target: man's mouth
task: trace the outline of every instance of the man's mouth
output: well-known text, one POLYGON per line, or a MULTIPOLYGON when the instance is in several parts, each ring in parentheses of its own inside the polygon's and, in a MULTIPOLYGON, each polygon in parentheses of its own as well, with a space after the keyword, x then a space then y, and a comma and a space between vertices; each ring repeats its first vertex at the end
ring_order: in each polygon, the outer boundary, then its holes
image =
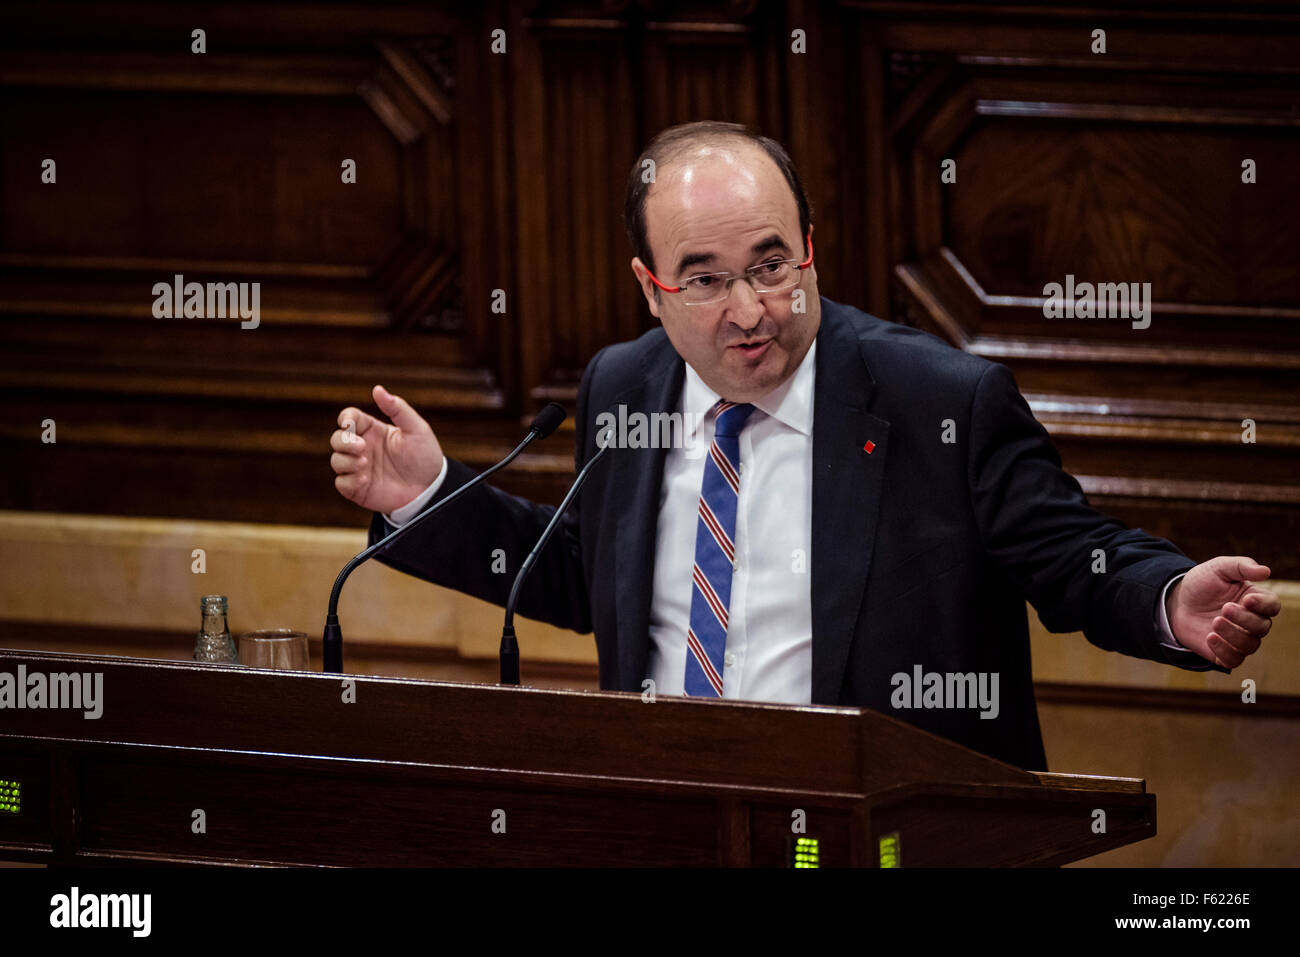
POLYGON ((771 343, 773 339, 769 338, 754 341, 746 343, 738 343, 728 348, 734 349, 744 356, 750 358, 759 356, 763 354, 771 343))

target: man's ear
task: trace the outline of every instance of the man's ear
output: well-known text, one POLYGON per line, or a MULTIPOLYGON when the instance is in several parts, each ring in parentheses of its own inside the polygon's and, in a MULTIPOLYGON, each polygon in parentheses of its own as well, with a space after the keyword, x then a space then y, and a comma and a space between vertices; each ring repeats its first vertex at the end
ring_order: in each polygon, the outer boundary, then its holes
POLYGON ((639 257, 634 257, 631 261, 631 267, 645 297, 650 311, 656 318, 660 318, 660 297, 658 288, 650 278, 649 273, 639 257))

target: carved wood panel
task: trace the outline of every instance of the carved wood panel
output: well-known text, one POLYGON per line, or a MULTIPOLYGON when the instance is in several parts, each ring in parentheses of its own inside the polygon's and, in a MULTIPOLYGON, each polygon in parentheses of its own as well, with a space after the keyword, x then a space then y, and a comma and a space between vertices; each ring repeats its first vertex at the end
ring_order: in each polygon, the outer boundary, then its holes
POLYGON ((880 119, 867 133, 886 141, 873 208, 890 212, 879 243, 889 250, 893 317, 1011 367, 1032 406, 1095 504, 1128 522, 1168 536, 1197 558, 1232 551, 1268 553, 1278 575, 1300 572, 1289 543, 1300 529, 1300 454, 1300 285, 1293 272, 1300 253, 1300 198, 1287 173, 1300 159, 1295 53, 1300 49, 1293 34, 1243 27, 1211 53, 1206 37, 1235 19, 1230 9, 1188 32, 1122 15, 1108 32, 1108 55, 1089 54, 1090 27, 1017 9, 976 23, 915 18, 871 3, 860 5, 859 38, 878 52, 874 68, 888 70, 874 104, 880 119), (1126 310, 1115 285, 1120 284, 1146 301, 1145 317, 1126 310), (1106 316, 1073 313, 1076 297, 1107 308, 1106 316))

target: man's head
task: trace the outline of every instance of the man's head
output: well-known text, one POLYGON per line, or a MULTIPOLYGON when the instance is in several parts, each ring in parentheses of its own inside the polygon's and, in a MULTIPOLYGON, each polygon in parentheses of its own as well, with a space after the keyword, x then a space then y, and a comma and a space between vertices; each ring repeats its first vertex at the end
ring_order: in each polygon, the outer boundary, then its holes
MULTIPOLYGON (((792 377, 818 332, 820 313, 815 267, 792 272, 793 288, 761 294, 748 281, 734 281, 727 297, 713 304, 689 304, 685 293, 663 292, 654 280, 669 288, 684 288, 694 278, 719 273, 742 274, 751 267, 782 260, 806 261, 809 254, 810 208, 787 152, 777 143, 736 124, 703 122, 674 127, 659 134, 640 156, 629 175, 624 217, 634 253, 632 267, 652 313, 661 321, 672 344, 712 390, 732 402, 753 402, 792 377)), ((703 282, 720 290, 716 279, 703 282)))

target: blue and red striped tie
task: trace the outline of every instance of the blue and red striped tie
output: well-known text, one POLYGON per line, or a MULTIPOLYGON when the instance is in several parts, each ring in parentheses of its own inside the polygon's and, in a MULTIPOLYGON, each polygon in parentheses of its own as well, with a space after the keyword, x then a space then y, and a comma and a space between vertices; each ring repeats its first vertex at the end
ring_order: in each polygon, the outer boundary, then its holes
POLYGON ((740 475, 739 434, 755 407, 750 404, 734 404, 721 399, 714 408, 716 415, 715 433, 705 464, 699 508, 684 687, 687 695, 721 698, 723 694, 723 670, 735 550, 734 542, 740 475))

